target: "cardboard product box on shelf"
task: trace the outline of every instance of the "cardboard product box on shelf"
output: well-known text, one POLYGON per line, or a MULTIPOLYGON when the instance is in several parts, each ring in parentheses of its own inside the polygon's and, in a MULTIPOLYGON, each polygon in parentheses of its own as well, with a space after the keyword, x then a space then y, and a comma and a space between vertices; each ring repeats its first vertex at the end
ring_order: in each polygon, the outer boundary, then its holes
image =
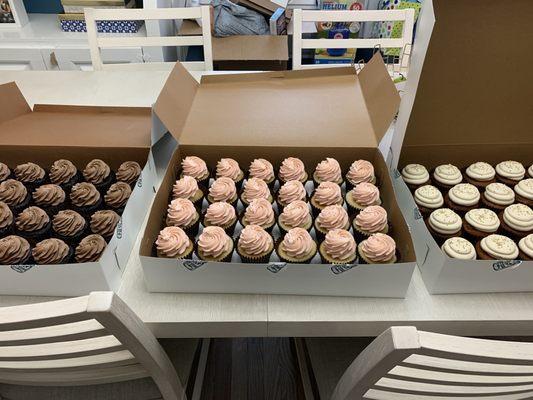
POLYGON ((409 190, 401 177, 401 168, 410 163, 420 163, 430 170, 440 164, 451 163, 462 169, 474 162, 483 161, 494 165, 505 160, 516 160, 528 168, 533 162, 533 113, 531 95, 533 88, 530 77, 531 54, 522 52, 531 42, 520 29, 533 11, 533 2, 525 0, 513 2, 513 7, 502 13, 501 3, 495 0, 466 2, 442 0, 425 1, 421 14, 407 82, 399 113, 390 157, 394 184, 400 206, 412 232, 419 267, 428 290, 433 294, 461 293, 533 291, 533 263, 520 260, 496 261, 462 261, 446 257, 430 234, 409 190), (491 32, 496 24, 502 28, 495 37, 491 32), (494 36, 494 41, 486 42, 488 35, 494 36), (505 57, 501 57, 501 49, 505 49, 505 57))
POLYGON ((262 293, 382 297, 405 297, 415 265, 415 255, 408 228, 399 209, 385 162, 377 147, 395 115, 399 102, 399 97, 380 56, 376 56, 357 76, 353 68, 275 72, 235 75, 204 76, 199 85, 179 63, 172 71, 154 107, 154 115, 162 121, 160 135, 168 130, 179 142, 154 201, 140 247, 140 257, 148 289, 153 292, 262 293), (182 158, 188 155, 200 156, 213 169, 220 157, 233 157, 245 170, 253 159, 261 157, 270 160, 276 168, 288 156, 300 157, 311 174, 317 164, 326 157, 335 157, 345 171, 356 159, 367 159, 374 165, 382 196, 400 256, 396 264, 371 265, 289 264, 274 261, 278 258, 273 255, 269 264, 242 264, 236 255, 230 263, 191 261, 154 257, 154 243, 163 226, 169 200, 182 158))
POLYGON ((115 171, 123 161, 137 161, 144 169, 127 203, 113 236, 98 262, 49 265, 0 265, 0 294, 21 295, 72 296, 86 294, 95 290, 117 290, 151 200, 155 192, 156 173, 150 153, 151 112, 149 108, 99 107, 89 107, 58 105, 35 105, 32 111, 15 83, 0 85, 0 155, 0 161, 11 167, 31 161, 47 170, 54 161, 63 158, 71 160, 80 172, 90 160, 97 158, 102 159, 115 171))

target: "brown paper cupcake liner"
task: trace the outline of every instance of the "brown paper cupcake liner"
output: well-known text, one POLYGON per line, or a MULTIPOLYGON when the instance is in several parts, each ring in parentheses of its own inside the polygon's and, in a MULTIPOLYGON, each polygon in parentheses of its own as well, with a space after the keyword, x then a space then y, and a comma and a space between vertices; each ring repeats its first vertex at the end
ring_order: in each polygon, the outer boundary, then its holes
POLYGON ((315 256, 317 253, 318 249, 318 245, 316 245, 316 249, 314 253, 308 258, 301 260, 297 260, 289 258, 283 255, 283 254, 280 250, 280 246, 283 238, 279 238, 275 243, 275 247, 276 253, 280 259, 281 261, 292 264, 310 264, 312 260, 315 256))
POLYGON ((242 253, 239 249, 239 245, 238 244, 239 242, 238 237, 235 241, 235 249, 237 253, 240 257, 243 263, 260 264, 265 264, 269 263, 272 254, 274 250, 274 244, 268 253, 263 255, 257 256, 253 256, 246 254, 242 253))

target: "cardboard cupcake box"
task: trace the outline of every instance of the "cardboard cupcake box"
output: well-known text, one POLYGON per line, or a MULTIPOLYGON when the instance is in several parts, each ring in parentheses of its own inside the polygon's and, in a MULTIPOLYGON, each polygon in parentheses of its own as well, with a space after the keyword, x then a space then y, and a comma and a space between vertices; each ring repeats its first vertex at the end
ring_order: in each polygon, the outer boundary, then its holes
POLYGON ((140 246, 140 257, 147 288, 153 292, 262 293, 380 297, 405 297, 415 265, 415 255, 408 228, 399 210, 385 162, 377 147, 397 111, 399 97, 380 56, 376 56, 358 76, 353 68, 216 76, 204 76, 199 85, 179 63, 172 71, 154 107, 154 139, 160 137, 168 130, 179 142, 154 200, 140 246), (269 264, 242 264, 236 255, 231 262, 223 263, 157 258, 152 247, 163 226, 169 199, 181 160, 188 155, 200 156, 211 169, 221 157, 233 157, 245 171, 254 158, 265 158, 278 167, 287 156, 299 157, 305 164, 310 177, 318 162, 329 156, 337 159, 345 172, 356 159, 366 159, 373 163, 381 192, 382 200, 392 227, 391 235, 396 241, 400 257, 396 264, 371 265, 293 264, 277 263, 274 255, 269 264))
POLYGON ((54 105, 35 105, 32 111, 14 82, 0 86, 0 155, 0 160, 11 167, 29 161, 37 164, 47 170, 55 160, 62 158, 72 161, 80 172, 90 160, 97 158, 102 159, 114 170, 124 161, 136 161, 144 168, 128 201, 114 234, 98 262, 49 265, 0 265, 0 294, 21 295, 72 296, 86 294, 95 290, 117 290, 151 199, 155 193, 156 176, 154 164, 150 156, 150 109, 141 108, 85 107, 54 105))

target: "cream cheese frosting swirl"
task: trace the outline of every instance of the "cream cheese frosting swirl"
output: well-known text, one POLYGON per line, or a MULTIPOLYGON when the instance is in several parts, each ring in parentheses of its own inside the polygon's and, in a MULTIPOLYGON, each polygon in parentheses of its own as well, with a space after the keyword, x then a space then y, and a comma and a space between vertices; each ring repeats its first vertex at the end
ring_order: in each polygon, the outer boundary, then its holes
POLYGON ((316 202, 319 206, 325 206, 337 204, 342 204, 343 199, 342 198, 341 189, 339 185, 333 182, 322 182, 316 189, 313 197, 316 202))
POLYGON ((308 227, 311 225, 312 218, 310 213, 309 206, 305 201, 297 200, 287 205, 283 210, 279 218, 280 222, 286 227, 290 228, 299 227, 303 228, 308 227))
POLYGON ((531 258, 533 258, 533 234, 529 234, 529 235, 525 237, 520 240, 518 245, 520 250, 527 256, 531 258))
POLYGON ((528 173, 530 177, 533 177, 533 163, 528 169, 528 173))
POLYGON ((409 184, 415 185, 419 185, 424 184, 429 181, 429 174, 425 166, 418 164, 409 164, 404 167, 401 173, 404 181, 409 184))
POLYGON ((170 226, 172 227, 167 227, 161 230, 155 243, 158 256, 170 258, 178 258, 186 254, 187 250, 191 248, 191 241, 184 231, 180 227, 170 226))
POLYGON ((0 162, 0 181, 3 181, 7 179, 11 174, 11 172, 9 168, 6 164, 0 162))
POLYGON ((518 231, 524 232, 528 232, 533 230, 533 210, 526 205, 522 204, 514 204, 505 208, 503 215, 503 219, 508 226, 518 231))
POLYGON ((352 198, 360 205, 363 206, 379 205, 381 203, 380 198, 380 193, 378 188, 374 184, 367 182, 363 182, 356 185, 351 191, 352 198))
POLYGON ((218 161, 216 168, 216 178, 222 177, 226 177, 230 178, 235 181, 239 181, 243 177, 243 173, 239 166, 238 162, 233 159, 229 158, 223 158, 218 161))
POLYGON ((84 230, 87 224, 85 219, 78 213, 72 210, 64 210, 59 212, 53 217, 52 222, 52 226, 55 232, 61 235, 66 236, 74 236, 78 234, 84 230))
POLYGON ((92 183, 84 182, 73 185, 70 195, 70 199, 73 205, 80 207, 87 206, 96 205, 99 201, 101 196, 99 192, 96 188, 92 183))
POLYGON ((279 178, 284 182, 292 180, 297 180, 303 182, 306 178, 307 175, 305 170, 305 166, 303 162, 299 159, 294 157, 289 157, 284 159, 280 167, 279 174, 279 178))
POLYGON ((82 173, 87 182, 94 184, 101 184, 109 176, 111 171, 109 166, 102 160, 98 159, 94 159, 89 162, 86 166, 82 173))
POLYGON ((454 237, 446 240, 441 248, 444 253, 448 256, 455 259, 464 260, 476 260, 476 252, 474 246, 467 240, 463 238, 458 237, 454 237))
POLYGON ((185 175, 190 176, 198 180, 202 180, 206 178, 209 174, 206 163, 200 158, 196 156, 187 156, 182 160, 181 164, 182 170, 182 174, 185 175))
POLYGON ((177 180, 176 181, 173 187, 173 198, 181 198, 190 199, 195 195, 198 190, 198 185, 196 179, 188 175, 184 175, 181 179, 177 180))
POLYGON ((0 229, 3 229, 12 225, 14 220, 14 218, 13 214, 8 205, 4 202, 0 202, 0 229))
POLYGON ((249 169, 249 174, 250 178, 258 178, 263 180, 268 183, 274 180, 274 170, 272 164, 267 160, 261 158, 259 159, 254 159, 251 163, 249 169))
POLYGON ((46 265, 53 264, 58 264, 64 262, 69 253, 69 247, 66 243, 61 240, 52 238, 53 239, 46 239, 36 244, 32 251, 32 254, 36 264, 46 265))
POLYGON ((369 206, 361 211, 356 217, 354 222, 357 228, 362 231, 372 233, 376 233, 385 230, 388 224, 387 217, 387 212, 383 207, 379 206, 369 206))
POLYGON ((486 237, 481 240, 480 245, 481 249, 495 259, 510 260, 516 259, 519 253, 518 248, 514 241, 510 239, 505 236, 493 234, 486 237))
POLYGON ((373 165, 369 161, 363 160, 355 160, 351 165, 346 175, 346 177, 351 184, 355 186, 356 185, 363 182, 375 182, 375 173, 373 165))
POLYGON ((254 199, 248 206, 245 211, 244 218, 247 225, 258 225, 264 228, 269 227, 275 222, 275 215, 271 204, 268 200, 264 199, 254 199))
POLYGON ((214 226, 204 228, 198 239, 198 250, 202 255, 210 257, 217 258, 231 251, 233 245, 231 239, 221 227, 214 226))
POLYGON ((348 215, 346 211, 342 206, 336 205, 332 205, 324 208, 320 213, 317 218, 317 225, 321 228, 326 231, 333 229, 345 229, 349 228, 349 219, 348 215))
POLYGON ((182 199, 178 198, 171 201, 171 202, 168 208, 167 219, 166 218, 167 225, 172 226, 176 226, 186 228, 192 225, 196 220, 198 216, 196 209, 191 201, 186 199, 182 199))
POLYGON ((488 181, 492 180, 495 176, 495 169, 489 164, 485 162, 476 162, 467 167, 466 172, 467 176, 478 181, 488 181))
POLYGON ((105 203, 110 207, 115 208, 119 208, 124 207, 131 196, 132 190, 129 184, 125 182, 117 182, 111 185, 104 197, 105 203))
POLYGON ((299 259, 308 258, 312 254, 316 252, 316 244, 313 240, 308 231, 302 228, 294 228, 289 230, 285 236, 280 244, 281 249, 291 258, 295 259, 299 259))
POLYGON ((416 189, 414 193, 414 198, 417 205, 423 207, 431 209, 436 209, 442 207, 444 202, 443 197, 440 191, 435 187, 431 185, 425 185, 416 189))
POLYGON ((252 200, 261 198, 264 199, 271 199, 270 191, 267 184, 262 179, 256 178, 249 178, 245 183, 242 198, 249 204, 252 200))
POLYGON ((338 183, 342 182, 342 173, 340 165, 336 159, 332 158, 327 158, 318 164, 316 168, 315 173, 317 180, 322 181, 329 181, 338 183))
POLYGON ((291 180, 293 181, 288 181, 281 186, 278 192, 278 199, 279 203, 285 206, 295 201, 300 200, 306 200, 307 193, 304 186, 301 182, 296 180, 291 180))
POLYGON ((396 244, 393 238, 385 234, 381 233, 375 233, 365 240, 360 244, 362 251, 366 258, 373 262, 379 263, 391 261, 395 255, 396 251, 396 244))
POLYGON ((222 177, 215 180, 209 189, 209 195, 212 201, 215 202, 225 201, 230 203, 235 200, 237 196, 237 192, 235 182, 230 178, 226 177, 222 177))
POLYGON ((0 201, 4 201, 6 203, 10 206, 16 206, 23 202, 27 198, 28 194, 26 187, 20 182, 13 179, 9 179, 0 183, 0 201))
POLYGON ((246 255, 255 256, 260 256, 267 253, 273 249, 273 239, 263 228, 257 225, 249 225, 244 227, 240 234, 238 246, 246 255))
POLYGON ((47 184, 38 187, 33 193, 33 199, 35 203, 39 206, 57 206, 65 202, 66 195, 64 191, 60 186, 53 184, 47 184))
POLYGON ((324 252, 330 257, 336 261, 341 262, 348 262, 352 260, 356 252, 356 243, 352 235, 346 229, 332 229, 326 234, 324 242, 324 252))
POLYGON ((20 182, 26 183, 30 183, 39 180, 43 179, 45 176, 45 171, 41 167, 33 163, 29 162, 23 164, 17 165, 14 170, 15 175, 20 182))
POLYGON ((450 235, 459 232, 462 226, 462 222, 461 217, 452 210, 447 208, 442 208, 431 212, 428 222, 432 229, 439 233, 446 235, 450 235))
POLYGON ((500 205, 508 205, 512 204, 515 200, 515 195, 512 189, 504 184, 500 183, 492 183, 487 186, 484 193, 485 199, 495 204, 500 205))
POLYGON ((436 167, 433 175, 436 181, 446 185, 456 185, 462 181, 462 175, 459 169, 455 166, 451 164, 443 164, 445 165, 440 165, 436 167))
POLYGON ((452 202, 461 206, 472 206, 478 203, 480 199, 480 193, 478 189, 473 185, 466 183, 462 183, 456 185, 449 190, 448 196, 452 202))
POLYGON ((30 245, 27 240, 19 236, 11 235, 0 239, 0 264, 5 265, 10 265, 19 264, 27 261, 30 254, 30 245))
POLYGON ((514 189, 515 193, 524 198, 529 200, 533 200, 533 178, 528 178, 530 179, 521 180, 518 184, 514 186, 514 189))
POLYGON ((125 182, 130 185, 137 181, 142 171, 140 166, 137 162, 133 161, 126 161, 120 165, 117 171, 116 176, 117 180, 121 182, 125 182))
POLYGON ((468 211, 465 216, 465 221, 474 228, 480 231, 488 233, 495 233, 500 226, 500 221, 496 213, 488 209, 481 208, 468 211))
POLYGON ((49 223, 50 219, 46 212, 40 208, 35 206, 30 206, 22 211, 16 218, 15 222, 16 226, 19 231, 32 232, 37 231, 45 227, 49 223))
POLYGON ((209 205, 206 212, 205 217, 205 223, 216 226, 226 227, 231 225, 236 219, 236 213, 234 208, 229 204, 225 202, 217 202, 209 205))
POLYGON ((504 161, 496 165, 496 172, 502 177, 509 179, 518 181, 524 178, 526 172, 524 167, 521 163, 514 161, 504 161))
POLYGON ((91 234, 82 239, 78 245, 75 250, 75 258, 78 263, 94 262, 99 260, 107 245, 103 237, 99 235, 95 234, 91 234))
POLYGON ((112 236, 119 221, 120 221, 120 217, 115 211, 109 210, 102 210, 96 212, 92 214, 90 222, 90 227, 92 232, 99 235, 103 236, 105 238, 112 236))
POLYGON ((74 164, 70 161, 65 159, 59 159, 54 162, 51 167, 49 175, 52 183, 57 185, 64 184, 70 181, 77 173, 77 169, 74 164))

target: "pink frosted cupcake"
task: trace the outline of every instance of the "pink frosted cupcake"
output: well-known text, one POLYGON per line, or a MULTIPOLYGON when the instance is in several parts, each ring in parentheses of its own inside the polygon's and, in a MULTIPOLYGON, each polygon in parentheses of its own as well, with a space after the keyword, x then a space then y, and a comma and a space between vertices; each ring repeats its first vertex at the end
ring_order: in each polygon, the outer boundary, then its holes
POLYGON ((277 194, 277 201, 278 207, 280 211, 286 206, 291 203, 295 201, 307 201, 307 193, 305 187, 300 181, 294 180, 285 183, 281 186, 277 194))
POLYGON ((327 181, 336 183, 342 186, 343 180, 341 168, 339 163, 336 159, 332 158, 327 158, 318 164, 313 175, 313 179, 316 187, 322 182, 326 182, 327 181))
POLYGON ((249 178, 244 185, 244 189, 241 195, 241 200, 245 206, 249 205, 253 200, 258 199, 265 199, 272 203, 273 201, 273 197, 271 194, 267 184, 262 180, 258 178, 249 178))
POLYGON ((355 215, 365 208, 369 206, 377 205, 381 205, 380 192, 378 188, 374 184, 367 182, 362 182, 346 193, 346 202, 351 215, 355 215))
POLYGON ((181 177, 186 176, 190 176, 197 180, 199 184, 206 188, 209 186, 209 178, 210 174, 206 164, 202 159, 196 156, 187 156, 182 160, 181 165, 181 177))
POLYGON ((230 204, 234 207, 237 205, 238 196, 237 193, 237 189, 235 183, 231 178, 226 177, 222 177, 215 180, 209 189, 209 192, 207 196, 208 202, 211 204, 217 202, 226 202, 230 204))
POLYGON ((225 177, 232 179, 235 183, 238 190, 241 189, 244 178, 244 173, 241 169, 237 161, 233 159, 229 158, 223 158, 218 161, 216 168, 216 178, 225 177))
POLYGON ((297 180, 304 184, 305 184, 308 178, 308 175, 305 169, 305 165, 300 159, 292 157, 287 157, 282 163, 279 170, 278 176, 281 184, 293 180, 297 180))
POLYGON ((319 245, 319 250, 321 257, 323 263, 332 264, 349 264, 355 262, 357 257, 357 245, 352 235, 347 230, 341 229, 334 229, 329 231, 325 237, 325 240, 319 245))
POLYGON ((276 180, 274 170, 272 164, 267 160, 261 158, 259 159, 254 159, 249 167, 249 178, 255 178, 262 179, 269 186, 270 190, 273 190, 274 186, 276 180))
POLYGON ((360 212, 353 221, 353 225, 355 237, 358 242, 365 240, 373 234, 378 233, 388 233, 388 223, 386 210, 380 206, 369 206, 360 212))
POLYGON ((396 248, 396 244, 393 238, 385 234, 377 233, 372 235, 367 239, 361 242, 358 247, 359 261, 362 264, 391 264, 397 262, 396 248))
POLYGON ((215 262, 230 262, 232 257, 234 246, 233 240, 225 232, 222 228, 215 226, 211 226, 209 227, 205 227, 203 231, 200 235, 197 242, 197 255, 201 260, 215 262))
POLYGON ((190 259, 194 248, 194 244, 183 230, 179 227, 171 226, 163 229, 159 234, 155 244, 157 257, 180 259, 190 259))
POLYGON ((258 225, 260 226, 270 233, 275 225, 276 220, 274 211, 269 201, 265 199, 254 199, 246 209, 244 213, 241 218, 241 224, 245 227, 249 225, 258 225))
POLYGON ((320 213, 316 219, 314 224, 317 237, 318 241, 321 242, 329 231, 335 229, 341 229, 348 230, 350 227, 350 222, 349 217, 346 211, 342 206, 336 205, 332 205, 324 208, 320 213))
POLYGON ((182 178, 176 181, 173 187, 172 196, 173 199, 180 198, 189 200, 198 207, 201 207, 204 196, 203 191, 199 188, 198 183, 193 177, 189 176, 183 176, 182 178))
POLYGON ((173 199, 168 208, 166 220, 167 226, 176 226, 182 228, 189 236, 194 237, 198 232, 200 216, 197 210, 191 201, 186 199, 173 199))
POLYGON ((298 200, 291 203, 284 208, 281 214, 278 219, 278 224, 283 234, 287 233, 291 228, 299 227, 310 231, 313 225, 313 219, 310 212, 309 206, 305 201, 298 200))
POLYGON ((374 168, 372 164, 368 161, 364 160, 355 160, 351 165, 346 175, 346 185, 348 190, 356 186, 360 183, 365 182, 376 184, 376 180, 374 168))
POLYGON ((277 247, 277 254, 282 261, 289 263, 308 264, 313 259, 317 252, 317 245, 310 235, 309 232, 302 228, 294 228, 289 231, 279 243, 277 247))
POLYGON ((228 203, 222 202, 217 202, 210 205, 207 209, 204 216, 203 223, 204 227, 211 226, 218 226, 223 228, 228 235, 233 235, 234 230, 236 225, 237 219, 235 208, 228 203))
POLYGON ((268 263, 271 255, 274 249, 274 242, 271 236, 261 227, 257 225, 247 225, 241 232, 236 246, 237 252, 241 258, 242 262, 247 263, 268 263))
POLYGON ((322 182, 315 190, 312 196, 310 201, 313 211, 315 217, 326 207, 332 205, 338 205, 342 206, 344 201, 342 195, 340 186, 338 184, 331 182, 322 182))

